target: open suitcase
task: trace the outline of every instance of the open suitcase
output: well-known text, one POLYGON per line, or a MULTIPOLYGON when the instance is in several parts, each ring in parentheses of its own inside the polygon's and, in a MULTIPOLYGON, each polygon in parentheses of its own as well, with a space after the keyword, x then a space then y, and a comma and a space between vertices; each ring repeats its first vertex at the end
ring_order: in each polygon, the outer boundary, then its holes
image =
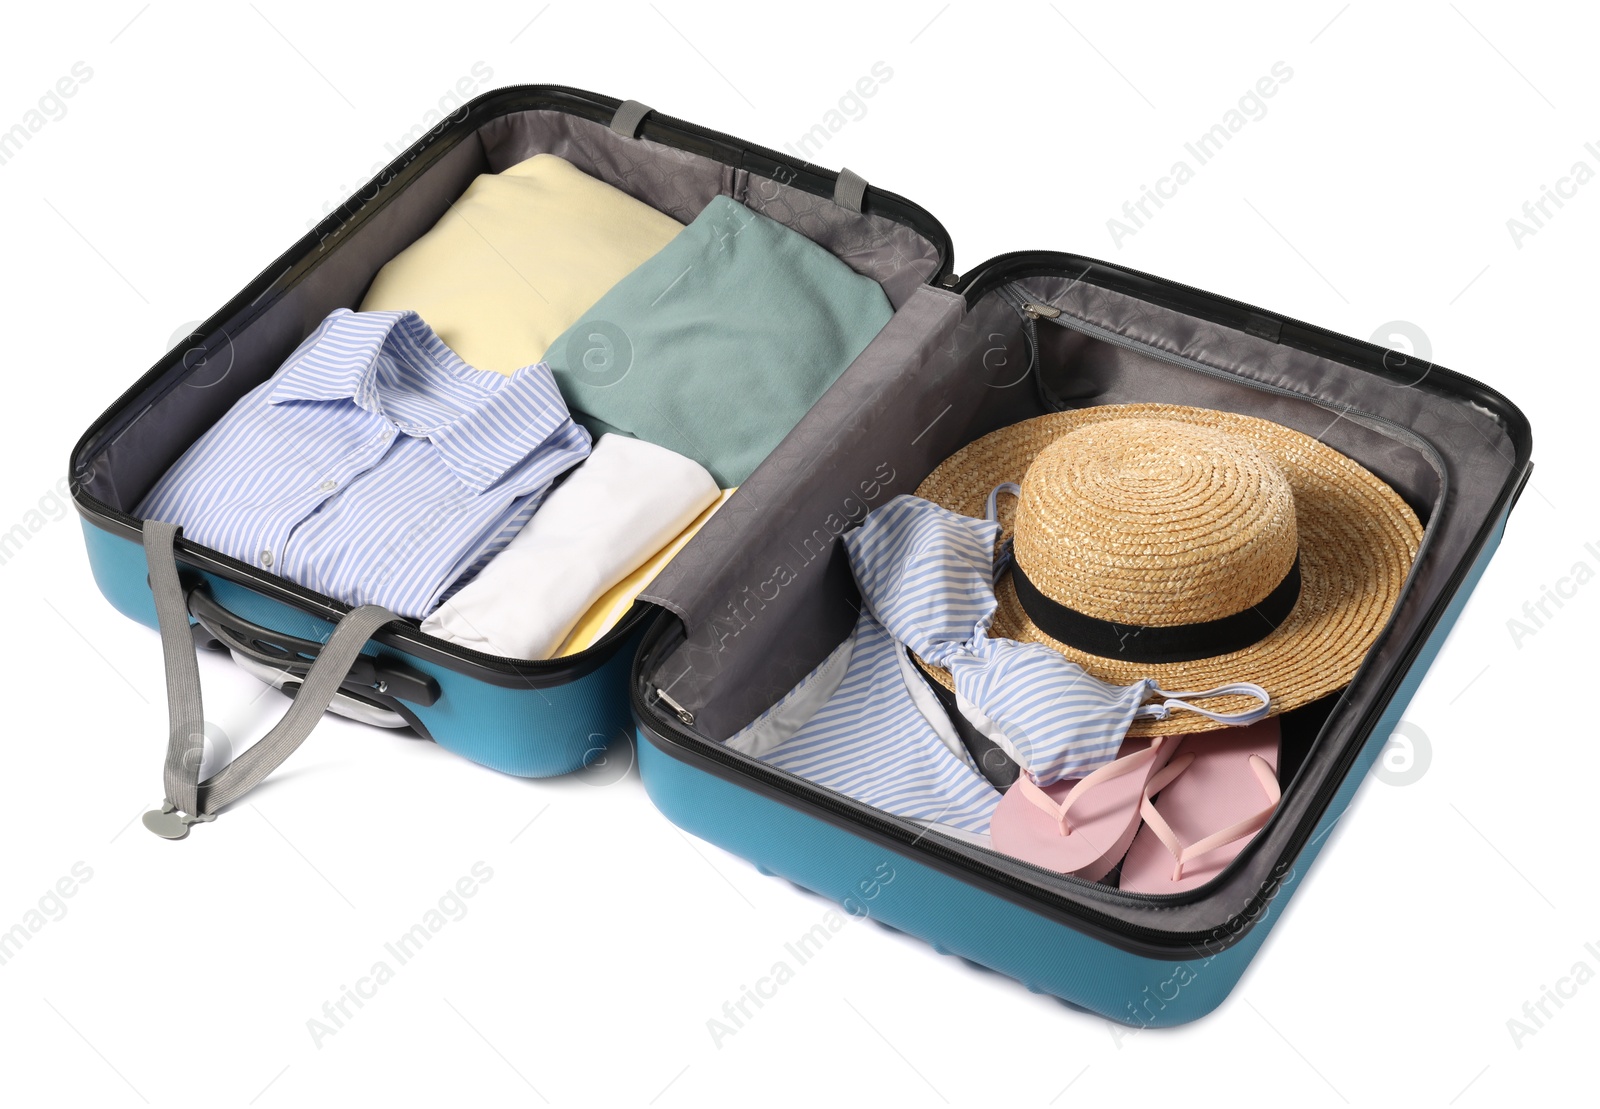
POLYGON ((482 95, 409 149, 200 327, 196 346, 171 351, 92 424, 72 452, 73 487, 97 584, 122 613, 157 628, 164 581, 169 674, 176 658, 173 626, 298 695, 301 718, 329 709, 379 725, 409 728, 492 769, 542 777, 580 769, 637 722, 640 770, 651 799, 677 825, 867 916, 1114 1020, 1138 1026, 1174 1025, 1210 1012, 1236 982, 1379 754, 1491 555, 1531 468, 1529 425, 1507 399, 1457 373, 1201 291, 1070 254, 1031 252, 1001 256, 956 277, 948 237, 935 218, 897 195, 622 101, 565 88, 525 86, 482 95), (895 312, 886 327, 599 643, 575 656, 537 663, 489 656, 430 637, 406 619, 328 643, 350 607, 180 537, 175 576, 146 559, 150 537, 131 511, 158 476, 244 392, 266 378, 331 309, 356 305, 378 268, 430 227, 476 175, 497 170, 547 151, 685 223, 723 194, 800 232, 882 286, 895 312), (739 753, 722 742, 777 701, 849 635, 858 599, 839 536, 892 496, 911 492, 940 461, 986 432, 1048 411, 1152 400, 1260 415, 1323 440, 1388 482, 1425 524, 1423 544, 1389 624, 1349 688, 1282 716, 1282 803, 1270 822, 1216 881, 1181 897, 1147 897, 1051 872, 884 813, 739 753))

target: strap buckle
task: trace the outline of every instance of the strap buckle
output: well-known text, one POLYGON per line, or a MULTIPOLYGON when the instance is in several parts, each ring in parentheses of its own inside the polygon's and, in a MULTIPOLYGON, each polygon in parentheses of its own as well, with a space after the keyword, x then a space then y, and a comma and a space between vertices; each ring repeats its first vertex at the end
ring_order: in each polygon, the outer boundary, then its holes
POLYGON ((191 825, 198 822, 209 822, 215 819, 215 813, 192 815, 180 812, 172 802, 166 800, 159 809, 154 809, 143 814, 142 822, 149 831, 165 839, 176 840, 185 838, 191 825))

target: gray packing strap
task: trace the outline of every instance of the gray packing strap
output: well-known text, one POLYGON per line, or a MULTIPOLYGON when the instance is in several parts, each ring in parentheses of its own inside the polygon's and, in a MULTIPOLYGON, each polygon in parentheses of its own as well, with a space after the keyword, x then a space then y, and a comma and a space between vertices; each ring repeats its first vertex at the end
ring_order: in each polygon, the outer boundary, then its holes
POLYGON ((635 138, 643 121, 654 109, 638 101, 629 99, 619 105, 609 126, 613 131, 627 138, 635 138))
POLYGON ((192 822, 213 820, 218 811, 254 788, 300 746, 333 700, 349 670, 376 630, 399 618, 379 605, 360 606, 342 618, 310 667, 286 715, 261 740, 204 783, 200 782, 205 720, 196 650, 174 551, 178 526, 149 520, 143 525, 144 546, 161 637, 167 680, 169 735, 163 773, 165 805, 144 815, 145 827, 166 838, 182 838, 192 822))
POLYGON ((204 723, 196 648, 188 631, 188 616, 173 549, 179 528, 169 523, 146 521, 143 536, 149 578, 161 633, 167 688, 169 735, 163 775, 166 801, 185 813, 196 814, 199 761, 203 750, 204 723))
POLYGON ((842 168, 837 174, 833 195, 834 202, 854 212, 862 212, 867 183, 864 178, 847 168, 842 168))

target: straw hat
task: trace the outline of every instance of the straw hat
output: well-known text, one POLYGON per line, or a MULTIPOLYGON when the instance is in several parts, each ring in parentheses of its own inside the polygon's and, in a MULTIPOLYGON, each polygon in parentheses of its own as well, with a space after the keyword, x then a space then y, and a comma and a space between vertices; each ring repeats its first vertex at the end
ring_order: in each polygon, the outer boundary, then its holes
MULTIPOLYGON (((1348 684, 1391 613, 1416 554, 1423 530, 1414 512, 1387 484, 1355 462, 1313 438, 1267 420, 1225 412, 1161 404, 1129 404, 1050 414, 1013 425, 977 440, 943 462, 918 488, 917 495, 961 514, 982 518, 992 489, 1007 481, 1021 485, 1021 497, 999 497, 1002 538, 1013 542, 1013 563, 997 584, 998 607, 991 635, 1048 645, 1107 682, 1126 684, 1151 676, 1168 691, 1199 690, 1242 680, 1265 687, 1277 714, 1310 702, 1348 684)), ((1179 713, 1164 721, 1140 720, 1130 735, 1174 734, 1222 727, 1194 714, 1179 713)), ((1251 707, 1250 697, 1211 697, 1203 707, 1227 713, 1251 707)), ((948 689, 948 672, 923 664, 948 689)))

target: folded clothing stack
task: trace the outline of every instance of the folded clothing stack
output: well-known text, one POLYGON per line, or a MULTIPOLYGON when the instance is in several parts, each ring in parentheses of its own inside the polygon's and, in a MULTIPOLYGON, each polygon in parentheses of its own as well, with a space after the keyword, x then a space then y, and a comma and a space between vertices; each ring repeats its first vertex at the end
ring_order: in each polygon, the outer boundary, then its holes
POLYGON ((590 455, 547 498, 541 508, 503 551, 423 622, 421 630, 486 653, 515 658, 540 659, 557 655, 577 622, 609 590, 682 533, 721 493, 707 470, 691 460, 648 442, 610 434, 601 436, 590 455))
POLYGON ((893 311, 881 287, 799 233, 720 195, 677 237, 609 290, 544 355, 575 417, 596 434, 619 431, 666 446, 703 464, 724 488, 741 484, 887 323, 893 311))
POLYGON ((499 173, 479 175, 432 229, 391 260, 377 273, 360 306, 362 311, 408 309, 417 311, 452 349, 474 367, 508 374, 540 360, 553 341, 616 283, 670 242, 683 228, 675 219, 584 173, 557 156, 541 153, 499 173))
POLYGON ((518 542, 423 625, 425 631, 475 649, 518 658, 558 657, 589 647, 624 615, 637 596, 849 365, 893 314, 882 289, 803 236, 727 197, 715 197, 687 229, 551 155, 538 155, 498 175, 482 175, 430 232, 389 263, 375 280, 362 307, 403 303, 421 311, 456 350, 486 368, 503 369, 542 354, 576 419, 587 426, 605 448, 568 481, 518 542), (655 444, 660 465, 648 476, 650 454, 621 446, 623 439, 655 444), (532 340, 563 313, 563 333, 537 348, 532 340), (609 497, 610 509, 578 508, 584 498, 609 497), (704 472, 722 492, 704 499, 704 472), (670 475, 689 475, 669 493, 670 475), (632 461, 640 480, 622 479, 632 461), (562 297, 548 296, 546 285, 561 287, 562 297), (645 511, 630 527, 628 513, 645 511))
POLYGON ((737 487, 721 490, 712 502, 674 538, 604 592, 575 623, 554 657, 560 657, 576 653, 592 646, 624 617, 641 593, 707 522, 737 491, 737 487))
POLYGON ((381 605, 400 615, 420 619, 432 611, 455 584, 469 577, 520 532, 557 478, 589 454, 590 436, 572 421, 546 366, 533 364, 507 376, 473 369, 449 349, 413 311, 356 313, 337 308, 312 332, 271 378, 245 395, 160 478, 136 510, 141 518, 179 524, 185 537, 347 603, 381 605))
POLYGON ((160 479, 140 507, 142 516, 180 524, 188 537, 350 604, 375 603, 422 622, 423 631, 482 652, 525 660, 557 657, 590 647, 621 619, 639 594, 860 353, 893 314, 881 288, 808 239, 726 197, 716 197, 688 227, 552 155, 542 154, 474 181, 432 228, 378 271, 358 311, 335 309, 269 381, 246 396, 160 479))

